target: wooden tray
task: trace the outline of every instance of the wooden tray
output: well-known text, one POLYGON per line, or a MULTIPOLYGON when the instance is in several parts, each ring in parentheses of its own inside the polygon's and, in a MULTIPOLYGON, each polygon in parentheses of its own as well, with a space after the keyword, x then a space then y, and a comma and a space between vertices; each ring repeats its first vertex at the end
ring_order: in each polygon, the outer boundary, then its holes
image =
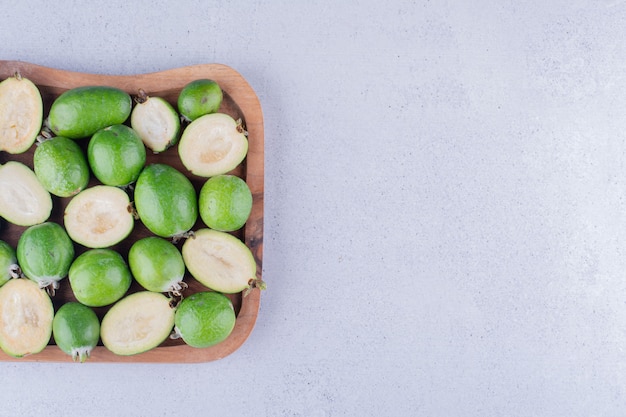
MULTIPOLYGON (((243 240, 253 252, 257 263, 257 278, 261 279, 263 250, 264 142, 263 116, 258 98, 246 80, 230 67, 219 64, 208 64, 183 67, 159 72, 129 76, 88 74, 54 69, 19 61, 0 61, 0 81, 18 72, 38 85, 44 101, 44 118, 48 113, 51 103, 62 92, 74 87, 92 85, 107 85, 122 89, 135 97, 141 88, 149 95, 163 97, 175 106, 179 91, 188 82, 201 78, 214 79, 224 91, 224 98, 220 111, 229 114, 236 119, 241 118, 248 133, 249 149, 246 159, 232 172, 246 180, 253 194, 253 206, 251 216, 243 229, 233 234, 243 240)), ((100 344, 94 349, 88 362, 130 362, 183 363, 206 362, 222 358, 237 350, 245 341, 255 325, 260 303, 260 289, 253 289, 245 298, 241 293, 230 295, 237 314, 236 325, 231 335, 220 344, 202 349, 189 347, 180 340, 168 340, 158 347, 142 354, 130 356, 117 356, 100 344)), ((51 338, 50 343, 42 352, 20 358, 14 358, 0 352, 0 361, 72 362, 71 357, 60 350, 51 338)), ((189 177, 198 193, 206 178, 196 177, 183 167, 175 146, 158 155, 148 151, 147 163, 162 162, 173 166, 189 177)), ((115 247, 127 260, 128 250, 134 241, 151 234, 138 220, 130 237, 115 247)), ((16 247, 18 238, 25 229, 2 221, 0 228, 0 239, 16 247)), ((75 300, 67 278, 60 282, 60 288, 52 298, 56 310, 65 302, 75 300)), ((33 168, 32 160, 35 144, 29 151, 20 155, 0 154, 0 164, 11 160, 18 160, 33 168)), ((53 197, 54 207, 50 220, 62 224, 62 212, 70 199, 53 197)), ((187 297, 194 292, 208 290, 187 273, 184 280, 189 286, 182 295, 187 297)), ((94 309, 101 320, 109 307, 94 309)), ((142 290, 135 281, 128 293, 142 290)), ((192 230, 205 227, 200 218, 192 230)), ((85 251, 84 247, 76 245, 77 255, 85 251)), ((77 141, 86 148, 88 139, 77 141)), ((97 180, 93 179, 90 185, 95 185, 97 180)))

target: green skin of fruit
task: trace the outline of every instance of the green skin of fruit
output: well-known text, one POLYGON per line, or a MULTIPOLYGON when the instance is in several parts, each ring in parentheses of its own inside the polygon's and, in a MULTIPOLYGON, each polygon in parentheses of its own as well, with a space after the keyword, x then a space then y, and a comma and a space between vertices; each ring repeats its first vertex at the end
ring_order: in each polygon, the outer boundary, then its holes
POLYGON ((219 292, 199 292, 183 299, 177 308, 175 315, 175 331, 190 347, 205 348, 219 343, 227 338, 235 327, 236 317, 232 303, 229 298, 219 292))
POLYGON ((253 201, 251 192, 245 181, 238 177, 233 175, 218 175, 207 180, 201 189, 199 196, 199 214, 204 223, 211 229, 222 231, 234 231, 243 227, 251 212, 253 201))
POLYGON ((3 241, 0 241, 0 286, 4 285, 10 279, 13 277, 17 268, 17 262, 16 253, 14 249, 7 243, 3 241))
POLYGON ((41 286, 47 286, 66 277, 75 254, 73 243, 62 226, 53 222, 48 222, 30 227, 23 232, 18 241, 16 254, 18 262, 24 275, 28 278, 36 282, 41 286))
POLYGON ((97 345, 100 335, 100 324, 97 316, 92 309, 78 302, 69 302, 62 305, 56 313, 53 320, 52 327, 53 338, 57 346, 65 353, 72 356, 75 361, 83 362, 87 360, 93 348, 97 345))
POLYGON ((118 124, 101 129, 93 135, 89 142, 87 154, 89 164, 96 178, 106 185, 117 186, 125 186, 135 181, 138 177, 146 162, 146 152, 145 147, 141 139, 133 129, 125 125, 118 124))
POLYGON ((159 237, 152 236, 138 240, 131 247, 128 254, 128 261, 131 272, 137 282, 147 290, 157 292, 165 292, 173 290, 179 290, 181 285, 177 284, 182 281, 185 273, 185 267, 182 256, 178 249, 169 241, 159 237))
POLYGON ((86 158, 83 152, 76 142, 71 139, 59 136, 43 142, 38 145, 35 151, 33 159, 34 171, 42 185, 51 193, 60 197, 71 197, 87 187, 89 180, 90 173, 86 158))
POLYGON ((190 121, 194 120, 203 115, 217 112, 223 99, 223 93, 220 87, 215 81, 207 79, 200 79, 188 83, 180 92, 177 102, 178 110, 184 118, 190 121))
POLYGON ((161 237, 170 237, 182 234, 190 230, 196 222, 198 215, 197 195, 193 186, 189 179, 173 167, 163 164, 152 164, 145 167, 136 182, 134 196, 136 210, 143 224, 154 234, 161 237))
POLYGON ((132 107, 132 100, 129 94, 119 89, 106 86, 88 86, 74 88, 63 93, 54 101, 50 109, 47 123, 52 131, 58 136, 63 136, 73 139, 79 139, 91 136, 99 130, 108 126, 124 123, 130 115, 132 107))
POLYGON ((123 297, 130 287, 132 279, 130 270, 120 254, 110 249, 93 249, 85 252, 76 258, 69 269, 69 279, 72 290, 77 300, 88 307, 101 307, 114 303, 123 297))

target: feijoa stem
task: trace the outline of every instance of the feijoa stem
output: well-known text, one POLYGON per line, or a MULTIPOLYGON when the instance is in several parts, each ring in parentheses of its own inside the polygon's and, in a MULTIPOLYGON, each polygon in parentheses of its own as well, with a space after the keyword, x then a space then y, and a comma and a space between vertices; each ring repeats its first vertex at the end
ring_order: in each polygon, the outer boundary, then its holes
POLYGON ((172 242, 173 244, 177 244, 180 240, 190 238, 195 238, 195 234, 192 230, 185 232, 172 236, 172 242))
POLYGON ((259 278, 251 278, 248 282, 248 286, 247 288, 243 290, 243 296, 246 297, 253 289, 257 288, 260 290, 265 290, 267 287, 266 283, 261 279, 259 278))
POLYGON ((13 279, 22 278, 23 276, 23 274, 20 267, 16 264, 13 264, 9 266, 9 274, 13 279))
POLYGON ((135 102, 139 104, 145 103, 148 99, 149 98, 147 94, 144 90, 140 88, 136 97, 135 98, 135 102))

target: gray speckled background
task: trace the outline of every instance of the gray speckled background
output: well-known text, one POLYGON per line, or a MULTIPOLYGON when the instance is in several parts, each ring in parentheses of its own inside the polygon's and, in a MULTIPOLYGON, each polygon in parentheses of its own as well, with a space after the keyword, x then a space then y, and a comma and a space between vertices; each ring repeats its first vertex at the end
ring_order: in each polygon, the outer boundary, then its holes
POLYGON ((149 1, 109 2, 112 6, 68 0, 61 6, 48 2, 15 1, 0 14, 1 59, 16 59, 68 70, 113 74, 144 73, 192 64, 218 62, 238 69, 258 93, 265 116, 266 171, 264 274, 268 284, 255 330, 242 348, 221 361, 197 365, 151 365, 0 363, 2 416, 153 416, 190 415, 303 416, 623 416, 626 411, 626 47, 626 2, 618 0, 523 1, 319 1, 308 5, 287 1, 181 2, 149 1))

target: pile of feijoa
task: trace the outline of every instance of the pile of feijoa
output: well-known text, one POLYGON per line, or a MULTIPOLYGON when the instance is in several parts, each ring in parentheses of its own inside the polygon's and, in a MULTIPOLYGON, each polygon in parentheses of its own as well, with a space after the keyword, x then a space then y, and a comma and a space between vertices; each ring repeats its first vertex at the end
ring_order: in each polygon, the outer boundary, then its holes
POLYGON ((0 82, 0 149, 7 156, 0 168, 0 215, 5 223, 0 229, 0 239, 7 223, 16 227, 20 234, 15 247, 0 240, 0 349, 15 358, 37 353, 51 343, 80 362, 87 360, 92 349, 100 343, 117 355, 134 355, 162 345, 168 338, 180 338, 189 346, 201 348, 217 344, 230 335, 237 319, 230 295, 245 291, 256 282, 257 265, 250 249, 234 234, 248 222, 254 200, 246 182, 232 172, 245 160, 249 142, 241 121, 220 110, 224 95, 219 85, 213 80, 201 79, 190 82, 177 93, 177 102, 140 91, 130 93, 111 86, 96 85, 73 88, 51 98, 45 107, 40 88, 28 79, 17 74, 0 82), (149 156, 177 149, 178 167, 149 156), (69 286, 72 298, 59 303, 54 294, 62 286, 69 286), (200 290, 185 295, 189 280, 197 281, 200 290), (30 151, 33 159, 10 158, 30 151), (201 186, 192 184, 191 178, 202 178, 201 186), (138 228, 143 230, 139 238, 132 232, 138 228))

